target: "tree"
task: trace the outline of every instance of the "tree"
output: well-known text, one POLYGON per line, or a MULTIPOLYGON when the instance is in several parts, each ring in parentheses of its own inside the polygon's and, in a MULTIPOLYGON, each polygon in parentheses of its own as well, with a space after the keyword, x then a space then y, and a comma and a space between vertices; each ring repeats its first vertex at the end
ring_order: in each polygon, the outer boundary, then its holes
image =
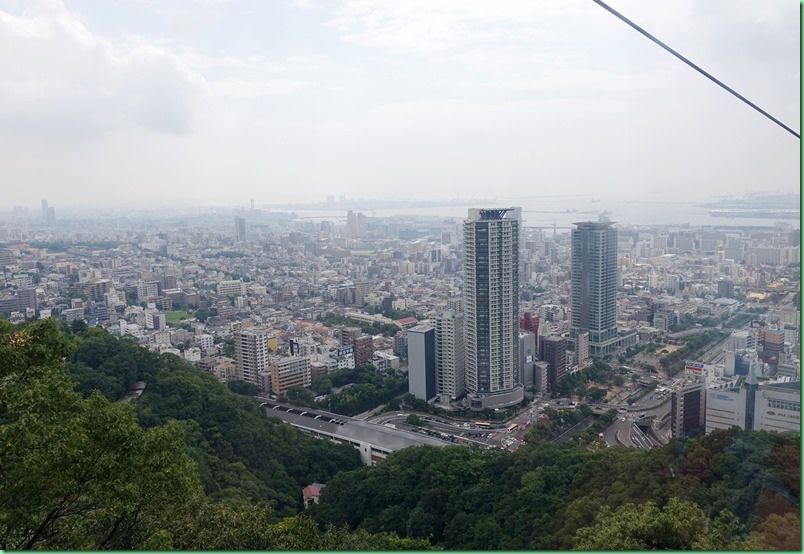
POLYGON ((416 426, 422 426, 425 424, 425 420, 416 414, 409 414, 406 419, 406 423, 416 426))
POLYGON ((289 402, 295 405, 309 407, 313 407, 315 402, 314 395, 309 389, 301 386, 293 386, 288 389, 286 393, 289 402))
POLYGON ((605 389, 594 387, 587 393, 587 397, 590 401, 595 402, 605 397, 607 393, 605 389))
POLYGON ((761 544, 753 547, 757 549, 788 550, 796 551, 801 549, 801 523, 799 514, 794 511, 789 511, 783 515, 775 514, 771 514, 761 523, 756 527, 755 531, 751 533, 749 540, 753 542, 757 542, 761 544))
POLYGON ((61 361, 73 347, 52 320, 44 320, 17 331, 0 322, 0 380, 4 384, 0 389, 0 454, 0 549, 130 549, 139 547, 154 533, 168 525, 170 519, 200 492, 193 464, 185 454, 181 429, 175 424, 147 431, 139 427, 130 405, 111 403, 97 392, 85 400, 74 389, 61 361))
POLYGON ((313 391, 320 395, 328 394, 331 392, 333 384, 331 380, 328 376, 321 376, 313 383, 312 388, 313 391))
POLYGON ((255 384, 244 381, 231 380, 226 383, 228 388, 232 391, 236 393, 245 396, 256 396, 260 394, 260 388, 255 384))
POLYGON ((201 322, 205 322, 208 318, 212 316, 213 314, 209 309, 205 308, 201 308, 197 310, 193 314, 196 319, 201 322))
POLYGON ((673 497, 661 511, 652 501, 639 506, 627 504, 613 511, 606 506, 598 513, 594 526, 578 528, 576 550, 698 550, 727 549, 740 545, 733 542, 741 526, 729 510, 722 510, 710 525, 702 510, 692 502, 673 497))
POLYGON ((82 319, 76 319, 71 323, 70 327, 73 333, 80 335, 83 335, 88 328, 87 323, 82 319))

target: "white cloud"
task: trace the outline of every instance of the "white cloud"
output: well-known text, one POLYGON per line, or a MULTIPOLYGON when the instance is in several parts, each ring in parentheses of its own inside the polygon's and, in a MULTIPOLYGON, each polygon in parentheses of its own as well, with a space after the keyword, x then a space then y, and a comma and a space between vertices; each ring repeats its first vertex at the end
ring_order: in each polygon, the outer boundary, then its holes
POLYGON ((544 34, 549 24, 557 19, 582 13, 587 8, 577 2, 554 0, 531 2, 465 0, 387 2, 380 0, 352 0, 346 2, 343 8, 328 24, 342 34, 343 40, 367 46, 383 48, 395 53, 444 54, 465 47, 508 42, 516 36, 532 40, 544 34))
POLYGON ((229 78, 209 82, 214 95, 238 99, 291 94, 315 88, 315 82, 287 79, 250 80, 229 78))
POLYGON ((142 41, 121 40, 115 41, 91 32, 81 19, 56 2, 34 4, 20 15, 0 11, 0 51, 6 53, 0 57, 0 120, 4 132, 14 134, 38 134, 50 137, 58 136, 64 138, 94 136, 119 126, 137 124, 155 132, 186 134, 193 131, 193 103, 206 89, 205 78, 188 68, 178 57, 166 50, 142 41))

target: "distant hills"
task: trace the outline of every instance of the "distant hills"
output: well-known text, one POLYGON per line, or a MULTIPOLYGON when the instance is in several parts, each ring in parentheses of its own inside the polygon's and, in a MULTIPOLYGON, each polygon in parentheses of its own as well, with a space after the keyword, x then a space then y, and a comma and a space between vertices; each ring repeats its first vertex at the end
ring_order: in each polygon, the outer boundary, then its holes
POLYGON ((741 198, 725 197, 721 201, 703 204, 700 204, 701 207, 710 208, 762 209, 798 209, 800 206, 800 195, 794 194, 749 194, 741 198))

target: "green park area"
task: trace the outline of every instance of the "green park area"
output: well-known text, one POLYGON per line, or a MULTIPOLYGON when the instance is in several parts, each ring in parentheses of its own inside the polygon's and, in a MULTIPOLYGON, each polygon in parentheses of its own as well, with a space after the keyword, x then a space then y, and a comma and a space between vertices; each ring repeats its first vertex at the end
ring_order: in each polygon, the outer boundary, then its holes
POLYGON ((192 315, 185 311, 173 311, 169 312, 166 312, 166 322, 171 325, 176 325, 182 320, 187 319, 191 319, 192 315))

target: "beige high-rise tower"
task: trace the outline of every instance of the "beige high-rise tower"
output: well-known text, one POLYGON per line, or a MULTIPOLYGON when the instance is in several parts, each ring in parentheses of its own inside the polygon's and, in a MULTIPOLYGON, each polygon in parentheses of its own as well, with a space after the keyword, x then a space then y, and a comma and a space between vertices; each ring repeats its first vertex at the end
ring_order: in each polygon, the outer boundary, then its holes
POLYGON ((470 408, 476 410, 509 406, 521 402, 525 393, 520 380, 519 363, 519 284, 518 277, 519 243, 519 220, 506 215, 512 209, 470 209, 463 226, 463 255, 466 362, 466 389, 470 408))
POLYGON ((236 372, 237 379, 259 385, 258 372, 269 370, 269 362, 267 341, 268 337, 267 331, 256 329, 239 329, 234 332, 234 337, 236 372))
POLYGON ((464 317, 462 313, 448 311, 438 315, 435 320, 436 380, 436 392, 441 402, 446 403, 463 395, 465 386, 465 352, 464 329, 464 317))

